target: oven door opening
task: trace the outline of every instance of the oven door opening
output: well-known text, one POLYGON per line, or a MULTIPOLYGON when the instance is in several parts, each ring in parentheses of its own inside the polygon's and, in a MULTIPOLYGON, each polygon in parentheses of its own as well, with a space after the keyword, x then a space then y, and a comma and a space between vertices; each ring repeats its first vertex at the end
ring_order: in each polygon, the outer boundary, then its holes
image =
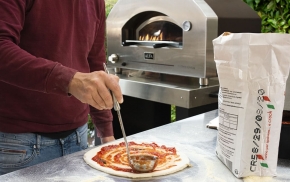
POLYGON ((122 46, 133 46, 131 45, 139 46, 145 46, 155 48, 169 47, 174 48, 182 48, 183 37, 183 33, 182 28, 177 25, 172 19, 165 15, 157 12, 144 12, 137 15, 127 22, 122 29, 122 46), (144 17, 148 18, 144 20, 144 17))

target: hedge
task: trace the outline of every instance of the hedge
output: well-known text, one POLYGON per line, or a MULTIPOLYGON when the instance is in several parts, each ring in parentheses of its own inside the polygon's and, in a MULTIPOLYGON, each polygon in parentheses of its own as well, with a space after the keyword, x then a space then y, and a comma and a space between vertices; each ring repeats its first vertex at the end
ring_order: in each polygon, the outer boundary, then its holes
POLYGON ((262 24, 261 31, 263 33, 290 33, 290 10, 289 12, 290 6, 290 1, 288 0, 242 0, 246 3, 253 9, 258 13, 262 20, 262 24))

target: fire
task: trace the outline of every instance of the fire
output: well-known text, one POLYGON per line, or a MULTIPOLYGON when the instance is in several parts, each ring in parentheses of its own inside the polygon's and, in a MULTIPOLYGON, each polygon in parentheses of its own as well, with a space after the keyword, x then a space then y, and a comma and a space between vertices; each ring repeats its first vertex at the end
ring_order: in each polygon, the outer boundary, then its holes
POLYGON ((144 41, 162 41, 163 39, 163 32, 160 33, 160 34, 156 36, 147 34, 145 35, 141 35, 139 36, 139 40, 144 41))

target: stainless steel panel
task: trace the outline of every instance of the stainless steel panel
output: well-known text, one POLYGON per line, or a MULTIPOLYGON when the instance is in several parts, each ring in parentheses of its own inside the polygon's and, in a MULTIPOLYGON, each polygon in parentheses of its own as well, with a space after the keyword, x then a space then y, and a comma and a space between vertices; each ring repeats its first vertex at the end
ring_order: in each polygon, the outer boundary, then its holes
POLYGON ((217 98, 209 97, 210 93, 218 92, 219 88, 219 83, 217 78, 213 78, 209 79, 209 86, 199 86, 199 78, 179 77, 160 74, 148 72, 140 71, 125 70, 122 74, 117 74, 121 80, 119 81, 123 94, 125 95, 152 101, 168 104, 170 104, 185 108, 191 108, 213 103, 217 103, 217 98))
POLYGON ((286 90, 285 97, 284 110, 290 111, 290 80, 288 77, 286 84, 286 90))
POLYGON ((111 11, 107 19, 107 33, 108 55, 115 54, 119 55, 119 61, 114 64, 110 63, 109 64, 114 67, 149 71, 174 75, 179 75, 193 77, 198 77, 202 78, 207 77, 216 77, 216 68, 213 57, 213 50, 212 41, 217 35, 217 17, 213 10, 209 7, 205 1, 201 0, 181 0, 177 1, 159 0, 119 0, 111 11), (183 48, 166 47, 155 49, 148 46, 135 46, 137 45, 125 46, 121 46, 121 37, 122 27, 131 19, 138 14, 149 11, 161 12, 167 16, 181 28, 184 21, 190 21, 192 25, 191 31, 183 31, 183 48), (148 60, 144 59, 144 52, 153 52, 155 56, 154 60, 148 60), (122 65, 125 61, 126 65, 122 65))

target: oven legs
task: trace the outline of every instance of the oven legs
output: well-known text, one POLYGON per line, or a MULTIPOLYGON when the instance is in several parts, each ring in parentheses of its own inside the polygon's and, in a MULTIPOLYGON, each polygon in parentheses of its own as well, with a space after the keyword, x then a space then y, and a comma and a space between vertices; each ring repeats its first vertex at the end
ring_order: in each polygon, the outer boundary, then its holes
POLYGON ((207 86, 208 84, 208 78, 199 78, 199 82, 200 86, 207 86))

